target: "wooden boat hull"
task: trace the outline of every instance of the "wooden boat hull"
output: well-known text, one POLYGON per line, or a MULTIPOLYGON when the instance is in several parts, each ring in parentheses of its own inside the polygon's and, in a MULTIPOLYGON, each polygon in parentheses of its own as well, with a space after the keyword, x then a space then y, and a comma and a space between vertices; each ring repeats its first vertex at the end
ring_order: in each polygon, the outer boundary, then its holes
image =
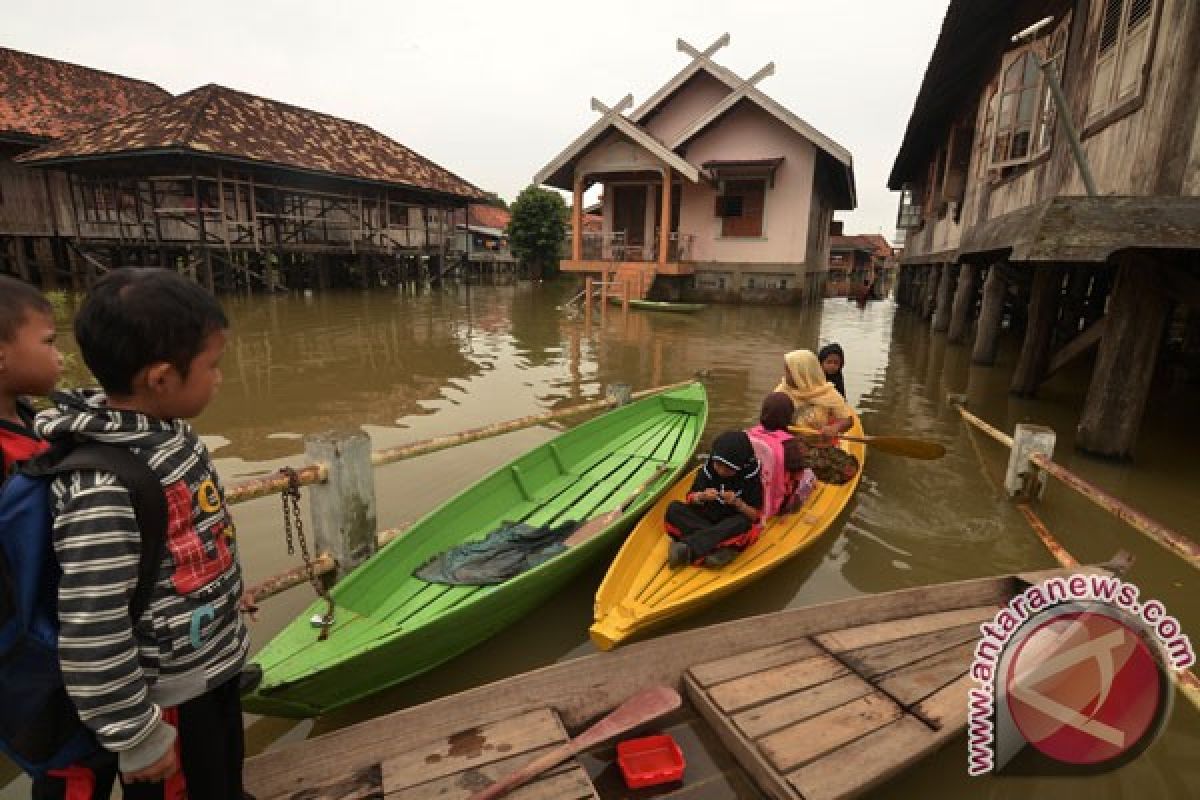
MULTIPOLYGON (((636 299, 630 299, 629 304, 631 309, 646 311, 656 311, 670 313, 694 313, 705 309, 708 305, 700 303, 667 302, 636 299)), ((609 296, 609 303, 616 305, 622 305, 624 301, 618 296, 609 296)))
POLYGON ((554 594, 593 560, 602 557, 688 466, 707 419, 707 397, 702 385, 695 383, 612 411, 568 431, 490 474, 417 522, 404 537, 395 540, 334 587, 335 621, 327 641, 319 641, 308 620, 325 609, 318 600, 282 631, 254 658, 263 669, 263 683, 242 701, 245 708, 255 713, 299 717, 315 716, 425 672, 500 631, 554 594), (434 555, 463 542, 481 538, 504 521, 524 521, 534 525, 595 518, 620 505, 661 467, 666 468, 611 525, 593 538, 502 584, 482 587, 441 586, 411 577, 414 570, 434 555))
MULTIPOLYGON (((977 620, 987 618, 1029 585, 1073 573, 1102 571, 1089 567, 998 576, 883 593, 766 614, 660 637, 560 663, 438 699, 254 757, 246 766, 247 789, 262 800, 297 797, 300 789, 324 797, 317 789, 337 785, 401 798, 443 796, 434 790, 445 784, 480 788, 479 775, 494 779, 509 750, 479 749, 463 755, 462 741, 500 741, 489 735, 500 727, 529 729, 546 710, 552 714, 543 745, 560 739, 555 723, 574 733, 642 689, 661 684, 679 689, 762 791, 772 798, 848 798, 873 788, 961 734, 965 726, 969 653, 978 637, 977 620), (859 713, 883 687, 903 697, 902 686, 884 684, 907 670, 910 686, 921 686, 900 713, 889 706, 886 713, 859 713), (825 653, 812 654, 814 642, 835 655, 847 669, 823 675, 825 653), (882 651, 900 652, 907 641, 913 662, 897 671, 882 651), (852 671, 871 685, 865 695, 845 688, 852 671), (394 775, 413 787, 392 794, 387 783, 394 775), (814 701, 826 709, 813 715, 814 701)), ((593 797, 589 792, 568 793, 564 790, 536 796, 593 797)))
MULTIPOLYGON (((685 476, 656 503, 626 540, 597 592, 590 635, 595 645, 604 651, 646 631, 692 612, 748 584, 808 547, 832 526, 853 495, 861 477, 862 469, 851 482, 840 486, 820 484, 798 512, 769 519, 759 540, 723 569, 689 566, 672 570, 666 563, 668 539, 664 532, 664 516, 669 502, 683 499, 691 484, 692 474, 685 476)), ((865 445, 854 442, 843 442, 842 447, 856 456, 865 465, 865 445)), ((863 428, 856 416, 850 435, 863 436, 863 428)))

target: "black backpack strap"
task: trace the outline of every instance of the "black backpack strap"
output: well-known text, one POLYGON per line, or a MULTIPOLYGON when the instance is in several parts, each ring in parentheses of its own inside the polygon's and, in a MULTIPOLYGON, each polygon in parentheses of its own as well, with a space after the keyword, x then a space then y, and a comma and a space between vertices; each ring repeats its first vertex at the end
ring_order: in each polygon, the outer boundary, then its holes
POLYGON ((141 551, 137 584, 130 602, 130 613, 135 622, 147 608, 156 583, 165 545, 168 521, 168 511, 166 497, 160 481, 148 465, 126 447, 90 441, 77 444, 64 456, 55 459, 50 463, 42 462, 38 471, 44 474, 61 474, 85 469, 105 471, 113 474, 130 495, 141 538, 141 551))

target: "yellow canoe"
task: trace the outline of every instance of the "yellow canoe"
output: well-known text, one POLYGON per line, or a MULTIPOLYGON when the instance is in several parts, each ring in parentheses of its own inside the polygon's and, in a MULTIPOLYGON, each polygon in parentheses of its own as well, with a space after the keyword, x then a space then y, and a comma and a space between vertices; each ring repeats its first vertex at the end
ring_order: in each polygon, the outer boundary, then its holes
MULTIPOLYGON (((769 519, 759 540, 724 568, 689 566, 673 569, 666 564, 668 539, 664 531, 664 515, 669 502, 683 499, 693 480, 694 470, 673 486, 644 516, 622 546, 597 592, 590 638, 600 650, 608 650, 649 629, 692 612, 749 583, 806 548, 829 529, 849 501, 861 478, 862 469, 847 485, 819 484, 799 511, 769 519)), ((843 441, 841 446, 865 464, 865 444, 843 441)), ((862 436, 864 431, 857 417, 847 435, 862 436)))

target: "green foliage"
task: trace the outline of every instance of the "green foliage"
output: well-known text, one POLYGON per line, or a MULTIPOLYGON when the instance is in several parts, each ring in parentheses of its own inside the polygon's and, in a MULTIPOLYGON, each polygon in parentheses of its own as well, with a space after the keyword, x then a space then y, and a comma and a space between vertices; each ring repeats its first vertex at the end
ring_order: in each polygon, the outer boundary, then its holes
POLYGON ((509 205, 501 196, 494 192, 486 192, 484 197, 481 202, 485 205, 496 207, 506 210, 509 210, 509 205))
POLYGON ((507 230, 512 251, 529 269, 531 276, 545 278, 557 275, 567 217, 567 208, 562 196, 556 192, 531 185, 520 192, 511 207, 511 218, 507 230))

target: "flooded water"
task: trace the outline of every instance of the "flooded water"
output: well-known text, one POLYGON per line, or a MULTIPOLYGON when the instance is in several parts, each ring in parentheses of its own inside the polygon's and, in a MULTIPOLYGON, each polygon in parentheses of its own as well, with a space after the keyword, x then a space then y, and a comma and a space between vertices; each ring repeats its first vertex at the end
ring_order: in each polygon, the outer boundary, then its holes
MULTIPOLYGON (((753 422, 761 397, 778 383, 784 351, 838 340, 847 352, 846 386, 868 432, 924 437, 947 445, 947 458, 922 463, 870 452, 861 488, 837 528, 784 568, 682 625, 697 626, 815 602, 1012 571, 1055 567, 1055 563, 998 488, 1007 451, 968 430, 945 400, 948 393, 966 393, 972 411, 1005 431, 1024 420, 1049 425, 1059 433, 1056 459, 1193 539, 1200 535, 1196 427, 1177 423, 1195 415, 1197 388, 1158 383, 1133 467, 1092 461, 1072 451, 1073 428, 1089 375, 1086 364, 1054 377, 1037 401, 1012 399, 1006 392, 1017 343, 1009 341, 996 368, 970 367, 967 348, 949 347, 923 323, 884 300, 862 309, 841 299, 808 308, 714 307, 695 315, 610 311, 586 321, 556 309, 574 292, 567 283, 458 288, 422 295, 381 292, 231 299, 226 304, 233 324, 221 394, 196 424, 209 443, 226 483, 301 460, 305 433, 360 424, 379 448, 597 398, 614 381, 640 388, 677 381, 707 369, 711 408, 708 434, 753 422)), ((253 752, 545 664, 593 652, 587 637, 593 595, 606 566, 598 563, 568 591, 501 635, 429 674, 314 724, 249 718, 249 744, 253 752)), ((876 794, 880 797, 980 796, 1007 798, 1181 797, 1200 793, 1200 715, 1180 697, 1164 734, 1141 758, 1110 775, 1064 782, 1007 779, 967 780, 964 742, 957 742, 876 794)), ((1194 637, 1200 636, 1200 600, 1195 571, 1061 486, 1052 484, 1038 512, 1067 549, 1083 562, 1104 561, 1123 548, 1137 558, 1129 579, 1164 603, 1194 637)), ((539 427, 381 469, 376 474, 381 528, 408 523, 490 470, 556 432, 539 427)), ((250 583, 299 564, 285 551, 278 499, 263 499, 235 507, 243 560, 250 583)), ((311 598, 304 586, 267 602, 253 631, 259 647, 311 598)), ((0 799, 24 796, 23 780, 9 779, 0 799)))

